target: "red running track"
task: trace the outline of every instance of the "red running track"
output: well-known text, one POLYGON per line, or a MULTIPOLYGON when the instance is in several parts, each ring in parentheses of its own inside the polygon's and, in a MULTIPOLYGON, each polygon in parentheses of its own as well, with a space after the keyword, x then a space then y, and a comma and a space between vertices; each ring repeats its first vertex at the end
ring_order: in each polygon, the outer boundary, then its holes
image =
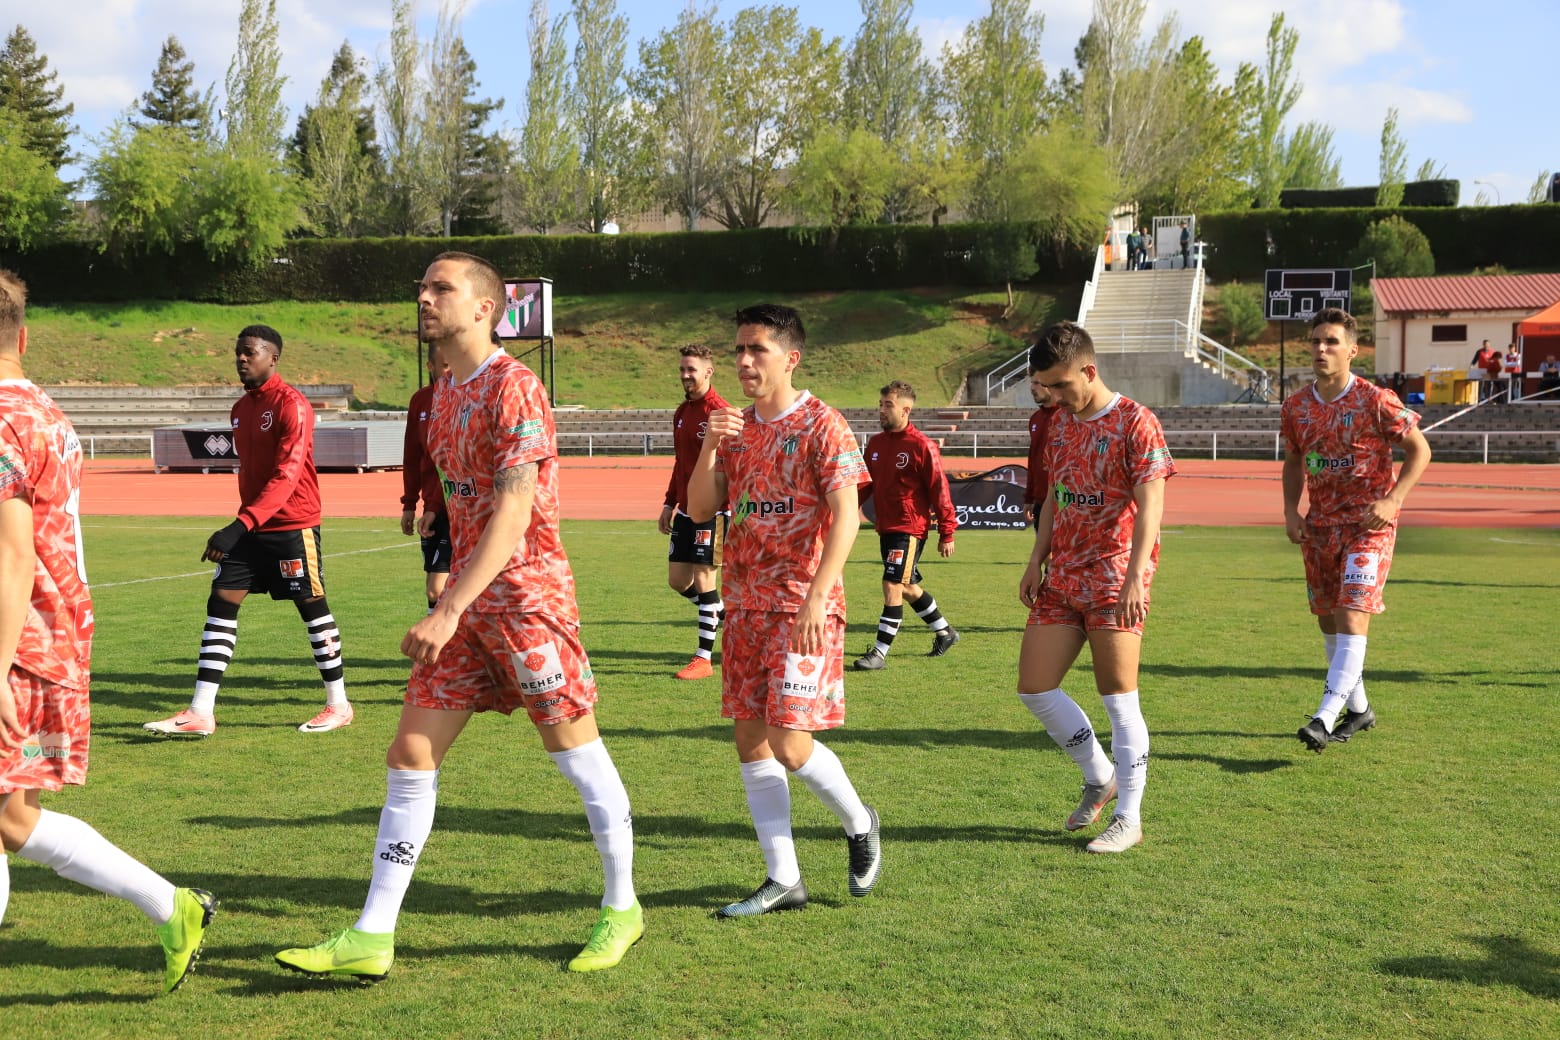
MULTIPOLYGON (((1560 465, 1435 463, 1411 496, 1402 521, 1411 526, 1560 528, 1560 465)), ((155 473, 146 460, 97 460, 87 463, 82 497, 84 515, 230 516, 237 511, 236 478, 230 473, 155 473)), ((1274 461, 1181 459, 1166 496, 1165 525, 1280 525, 1282 521, 1281 463, 1274 461)), ((670 472, 669 456, 568 458, 562 459, 561 490, 564 518, 581 520, 653 520, 658 514, 670 472)), ((327 516, 399 518, 400 472, 320 474, 322 498, 327 516)), ((949 457, 945 462, 951 472, 981 472, 1019 459, 949 457)))

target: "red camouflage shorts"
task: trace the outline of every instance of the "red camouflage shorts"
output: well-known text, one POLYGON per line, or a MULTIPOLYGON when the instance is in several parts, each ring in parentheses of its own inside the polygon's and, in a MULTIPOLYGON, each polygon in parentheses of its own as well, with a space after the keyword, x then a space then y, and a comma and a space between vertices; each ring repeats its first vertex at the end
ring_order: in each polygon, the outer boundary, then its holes
POLYGON ((498 711, 508 715, 521 706, 536 724, 554 724, 591 712, 598 696, 593 672, 574 625, 545 614, 508 614, 467 611, 461 618, 454 635, 432 664, 414 664, 403 703, 411 706, 443 710, 498 711))
POLYGON ((722 717, 734 719, 763 719, 770 726, 800 731, 821 731, 839 727, 844 721, 844 619, 831 615, 825 618, 824 649, 820 655, 805 657, 790 652, 788 646, 796 614, 731 608, 726 618, 722 642, 722 717))
POLYGON ((89 691, 48 683, 27 672, 13 667, 7 677, 23 732, 27 734, 20 749, 0 749, 0 794, 23 790, 60 790, 63 786, 85 784, 90 736, 90 708, 89 691))
MULTIPOLYGON (((1100 630, 1126 631, 1142 637, 1145 628, 1142 621, 1130 626, 1124 624, 1118 619, 1116 610, 1122 578, 1115 571, 1104 565, 1099 565, 1063 578, 1048 572, 1027 620, 1027 625, 1057 625, 1080 629, 1086 632, 1100 630)), ((1154 572, 1151 568, 1144 576, 1144 620, 1151 609, 1151 585, 1154 572)))
POLYGON ((1340 607, 1375 614, 1384 612, 1382 592, 1390 570, 1395 543, 1396 526, 1377 531, 1356 524, 1333 526, 1307 526, 1302 549, 1311 613, 1325 616, 1340 607))

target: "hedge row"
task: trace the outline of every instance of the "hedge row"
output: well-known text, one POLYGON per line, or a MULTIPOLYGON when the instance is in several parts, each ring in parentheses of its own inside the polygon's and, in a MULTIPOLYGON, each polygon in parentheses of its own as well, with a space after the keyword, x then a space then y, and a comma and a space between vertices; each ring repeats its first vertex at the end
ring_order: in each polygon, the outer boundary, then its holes
MULTIPOLYGON (((1377 200, 1378 186, 1334 189, 1285 189, 1280 194, 1279 206, 1286 209, 1325 208, 1350 208, 1373 207, 1377 200)), ((1409 207, 1456 207, 1460 198, 1460 182, 1454 179, 1437 179, 1405 183, 1401 206, 1409 207)))
POLYGON ((1555 270, 1560 264, 1560 205, 1526 206, 1380 209, 1248 210, 1206 214, 1199 218, 1199 235, 1212 246, 1208 266, 1210 276, 1221 281, 1233 279, 1261 283, 1265 268, 1350 267, 1354 251, 1369 224, 1396 213, 1419 228, 1429 240, 1439 270, 1461 271, 1497 265, 1513 270, 1555 270), (1266 252, 1270 237, 1274 252, 1266 252))
POLYGON ((0 255, 0 263, 20 272, 37 302, 108 302, 150 298, 245 304, 279 299, 382 302, 406 299, 432 256, 443 250, 464 250, 488 258, 506 275, 551 277, 560 293, 735 291, 774 292, 902 288, 929 285, 988 286, 1006 281, 1015 250, 1035 260, 1021 273, 1049 282, 1084 280, 1093 255, 1028 246, 1029 229, 1008 225, 962 224, 939 227, 899 226, 849 227, 834 234, 813 229, 779 228, 720 232, 602 235, 306 240, 292 240, 272 263, 255 270, 214 267, 196 248, 183 249, 174 255, 116 259, 81 245, 55 245, 23 255, 0 255))

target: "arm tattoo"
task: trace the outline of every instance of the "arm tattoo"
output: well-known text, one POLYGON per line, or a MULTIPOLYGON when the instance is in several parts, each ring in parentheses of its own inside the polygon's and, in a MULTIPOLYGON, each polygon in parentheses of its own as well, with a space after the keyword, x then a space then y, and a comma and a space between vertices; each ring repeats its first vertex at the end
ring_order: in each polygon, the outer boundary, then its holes
POLYGON ((499 494, 522 494, 535 491, 538 474, 538 465, 533 462, 511 468, 507 468, 496 473, 494 479, 494 493, 499 494))

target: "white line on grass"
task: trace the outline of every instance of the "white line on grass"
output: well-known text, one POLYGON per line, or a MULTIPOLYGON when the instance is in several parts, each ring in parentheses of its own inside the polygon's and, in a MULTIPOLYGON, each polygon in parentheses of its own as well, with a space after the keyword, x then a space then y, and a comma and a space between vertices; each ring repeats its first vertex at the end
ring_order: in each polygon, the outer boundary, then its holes
POLYGON ((1511 539, 1492 536, 1489 540, 1496 543, 1526 545, 1550 547, 1554 544, 1552 541, 1538 541, 1518 539, 1511 539))
MULTIPOLYGON (((184 573, 172 575, 156 576, 109 583, 91 583, 90 588, 94 590, 193 577, 209 576, 211 572, 210 567, 201 571, 184 573)), ((403 542, 397 544, 371 548, 324 554, 323 559, 329 559, 360 554, 374 553, 394 549, 405 549, 409 543, 403 542)))

